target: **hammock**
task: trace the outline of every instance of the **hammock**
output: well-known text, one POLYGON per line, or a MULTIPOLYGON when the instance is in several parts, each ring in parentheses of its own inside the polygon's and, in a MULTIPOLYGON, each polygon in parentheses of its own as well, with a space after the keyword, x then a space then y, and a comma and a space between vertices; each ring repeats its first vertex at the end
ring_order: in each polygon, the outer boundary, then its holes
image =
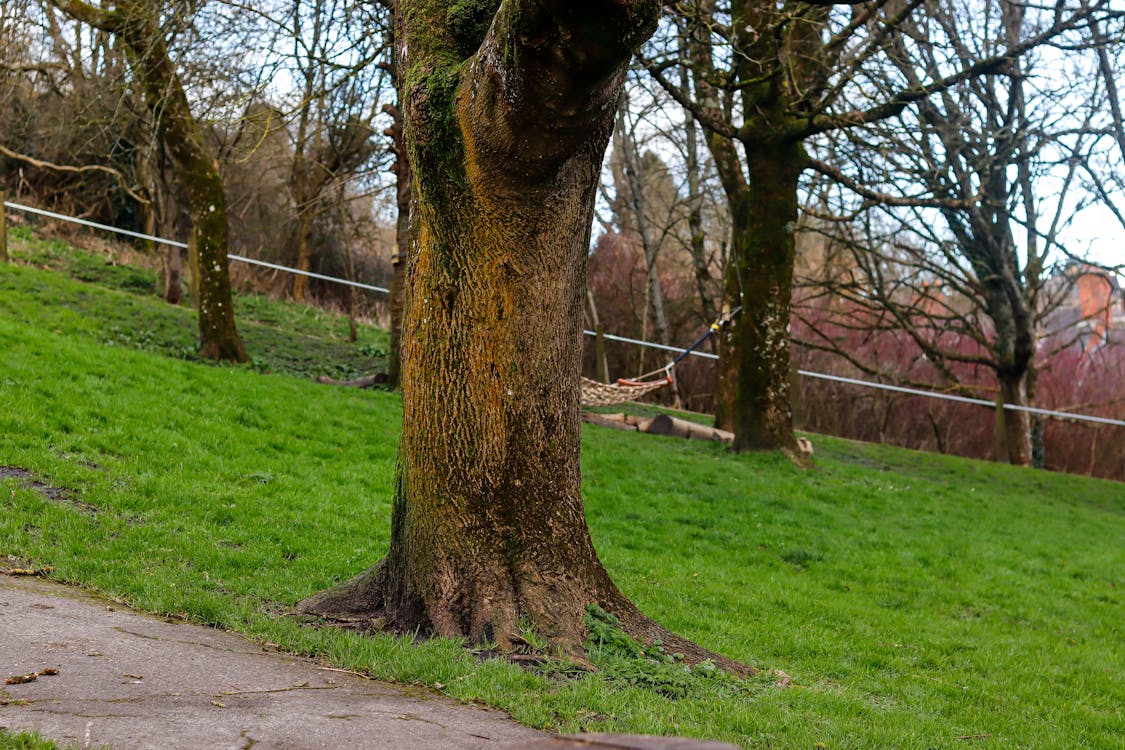
POLYGON ((583 406, 611 406, 634 401, 647 394, 669 385, 674 385, 675 381, 672 370, 672 364, 643 376, 635 380, 619 379, 612 385, 581 377, 581 401, 583 406), (664 373, 664 377, 654 380, 642 380, 658 373, 664 373))
POLYGON ((583 406, 610 406, 634 401, 649 393, 668 385, 675 385, 674 367, 714 333, 729 325, 734 316, 740 312, 743 307, 739 306, 731 310, 724 310, 723 315, 708 327, 705 332, 666 366, 640 376, 635 380, 619 379, 613 384, 606 384, 583 377, 581 381, 581 402, 583 406), (664 377, 654 380, 646 380, 650 377, 663 372, 664 377))

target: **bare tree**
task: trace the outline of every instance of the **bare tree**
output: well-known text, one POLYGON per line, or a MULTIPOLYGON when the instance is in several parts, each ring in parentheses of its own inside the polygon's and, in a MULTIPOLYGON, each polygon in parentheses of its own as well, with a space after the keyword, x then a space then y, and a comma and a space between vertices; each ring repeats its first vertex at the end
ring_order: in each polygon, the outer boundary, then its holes
MULTIPOLYGON (((936 70, 922 70, 915 84, 901 78, 890 61, 893 40, 907 33, 906 22, 925 9, 921 0, 895 0, 847 3, 839 9, 831 2, 693 0, 677 6, 676 12, 691 24, 688 64, 695 89, 689 93, 669 73, 680 61, 674 33, 645 51, 644 59, 651 74, 694 115, 708 133, 708 145, 721 175, 734 223, 732 257, 726 277, 725 306, 742 313, 721 335, 716 424, 736 432, 735 450, 794 447, 789 393, 790 365, 788 334, 800 179, 810 163, 807 152, 821 135, 889 119, 959 83, 1001 68, 1027 51, 1107 10, 1108 2, 1061 4, 1042 15, 1049 21, 1013 46, 1000 47, 989 55, 969 60, 947 60, 936 70)), ((911 39, 919 47, 931 43, 924 39, 911 39)))
POLYGON ((125 52, 113 37, 68 20, 49 5, 35 0, 24 0, 0 5, 0 171, 15 193, 55 209, 111 222, 135 204, 146 202, 137 167, 145 129, 143 117, 125 74, 125 52))
POLYGON ((214 159, 206 150, 179 75, 170 56, 159 18, 160 6, 148 0, 124 0, 109 6, 98 6, 79 0, 51 0, 54 5, 74 18, 121 39, 138 87, 153 118, 162 142, 167 146, 190 207, 193 224, 193 250, 198 270, 198 290, 197 305, 200 336, 200 355, 204 358, 245 362, 248 356, 235 326, 227 253, 228 231, 225 196, 222 179, 214 159))
MULTIPOLYGON (((628 94, 623 94, 619 102, 613 138, 617 184, 616 214, 623 219, 624 228, 635 234, 641 246, 645 260, 646 283, 645 308, 642 314, 642 338, 646 337, 648 320, 651 315, 656 340, 665 345, 670 344, 668 324, 657 265, 661 242, 661 226, 655 226, 649 206, 652 190, 641 158, 637 151, 636 124, 630 122, 628 94)), ((661 222, 666 227, 671 223, 666 220, 661 222)))
MULTIPOLYGON (((379 115, 384 93, 389 90, 385 68, 374 64, 385 56, 389 37, 386 18, 379 5, 370 5, 371 13, 349 0, 293 0, 289 6, 287 32, 292 49, 284 63, 296 79, 295 102, 291 109, 292 160, 289 185, 296 214, 296 268, 304 272, 311 269, 313 225, 320 214, 333 210, 331 197, 340 195, 339 183, 353 178, 375 153, 373 121, 379 115)), ((293 298, 305 302, 309 277, 297 274, 293 279, 293 298)))
MULTIPOLYGON (((626 81, 627 95, 620 104, 610 152, 603 173, 601 199, 608 211, 597 213, 597 221, 603 232, 592 249, 589 285, 596 316, 606 330, 667 345, 695 340, 713 321, 729 224, 711 164, 700 148, 694 121, 641 70, 635 70, 626 81)), ((689 401, 697 408, 710 408, 713 364, 683 361, 676 374, 677 389, 658 392, 657 398, 671 397, 674 404, 689 401)), ((670 360, 669 354, 653 353, 647 347, 613 346, 607 352, 606 363, 614 374, 645 373, 670 360)))
MULTIPOLYGON (((1062 238, 1091 196, 1083 196, 1076 177, 1092 140, 1097 98, 1088 79, 1042 75, 1043 67, 1057 65, 1057 47, 1029 51, 991 72, 968 79, 918 103, 914 110, 872 126, 840 132, 832 145, 834 160, 856 165, 849 174, 818 160, 812 165, 843 189, 835 211, 837 216, 876 205, 880 215, 847 226, 829 221, 820 227, 847 243, 854 257, 853 274, 819 282, 847 301, 848 320, 835 319, 835 326, 895 329, 908 337, 947 384, 958 383, 958 364, 991 369, 998 385, 999 456, 1015 464, 1031 464, 1033 454, 1031 422, 1025 408, 1034 397, 1036 346, 1051 314, 1069 288, 1061 267, 1072 255, 1062 238), (902 183, 913 185, 913 196, 890 196, 902 183)), ((950 4, 903 22, 903 34, 889 41, 889 59, 909 87, 918 88, 947 64, 962 65, 1020 46, 1043 31, 1043 18, 1028 18, 1026 5, 1005 0, 988 0, 982 3, 950 4), (916 39, 949 40, 943 47, 915 44, 916 39)), ((1054 45, 1067 45, 1070 64, 1082 68, 1081 56, 1091 30, 1056 36, 1054 45)), ((831 335, 823 335, 808 345, 833 348, 831 335)), ((870 373, 879 370, 877 363, 862 363, 870 373)), ((1084 64, 1093 66, 1090 50, 1084 64)))

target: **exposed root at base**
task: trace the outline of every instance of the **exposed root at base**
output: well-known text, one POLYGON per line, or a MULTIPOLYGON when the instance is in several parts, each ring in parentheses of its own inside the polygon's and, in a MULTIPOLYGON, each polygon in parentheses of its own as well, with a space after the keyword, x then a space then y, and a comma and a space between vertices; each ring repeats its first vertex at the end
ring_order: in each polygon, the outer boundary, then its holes
MULTIPOLYGON (((388 606, 386 567, 380 563, 359 575, 298 602, 296 612, 317 617, 326 625, 356 632, 385 632, 402 635, 466 638, 463 632, 442 632, 435 628, 418 603, 409 602, 401 610, 388 606)), ((659 643, 665 653, 674 655, 689 667, 708 661, 733 676, 744 677, 760 674, 761 670, 713 652, 668 630, 643 614, 614 587, 599 605, 619 620, 621 631, 647 647, 659 643)), ((483 657, 502 657, 525 666, 537 666, 549 663, 571 665, 578 671, 595 671, 583 643, 570 638, 543 637, 545 649, 533 645, 516 632, 502 632, 482 643, 469 643, 470 647, 485 647, 476 652, 483 657)), ((789 681, 788 675, 779 672, 778 686, 786 686, 789 681)), ((574 629, 558 623, 558 631, 567 632, 574 629)), ((585 612, 585 602, 576 606, 579 612, 585 612)), ((586 630, 584 623, 579 629, 585 634, 586 630)))

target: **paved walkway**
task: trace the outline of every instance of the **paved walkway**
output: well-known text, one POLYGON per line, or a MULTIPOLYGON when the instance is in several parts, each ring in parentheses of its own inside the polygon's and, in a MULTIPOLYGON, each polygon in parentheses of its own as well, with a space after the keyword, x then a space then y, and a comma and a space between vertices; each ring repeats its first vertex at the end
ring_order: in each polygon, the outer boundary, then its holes
POLYGON ((0 575, 0 679, 55 669, 58 675, 44 674, 29 683, 0 685, 0 726, 14 732, 35 730, 65 746, 96 747, 108 745, 117 750, 161 749, 302 750, 317 748, 406 748, 420 750, 528 747, 551 741, 545 735, 517 724, 498 711, 458 703, 425 691, 402 688, 327 669, 313 661, 266 651, 245 639, 222 631, 167 621, 111 606, 91 594, 42 580, 0 575))

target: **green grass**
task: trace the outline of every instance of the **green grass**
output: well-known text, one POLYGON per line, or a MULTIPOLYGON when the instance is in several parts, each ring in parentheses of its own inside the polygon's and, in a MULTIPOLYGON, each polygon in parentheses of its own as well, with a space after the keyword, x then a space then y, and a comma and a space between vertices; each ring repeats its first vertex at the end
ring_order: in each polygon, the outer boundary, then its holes
MULTIPOLYGON (((60 750, 60 746, 53 741, 43 737, 37 732, 23 733, 25 732, 12 733, 0 726, 0 750, 60 750)), ((80 746, 76 744, 67 744, 61 750, 76 750, 80 746)), ((98 750, 109 750, 108 746, 97 746, 98 750)), ((83 746, 84 750, 89 746, 83 746)))
POLYGON ((41 737, 38 733, 11 733, 0 727, 0 750, 56 750, 57 744, 41 737))
MULTIPOLYGON (((39 239, 25 227, 13 227, 10 236, 12 257, 22 264, 58 273, 36 275, 31 268, 13 267, 0 288, 0 313, 12 320, 50 330, 83 335, 108 344, 156 352, 194 361, 199 333, 192 305, 170 306, 156 302, 156 271, 115 264, 105 257, 78 250, 62 242, 39 239), (16 288, 24 291, 16 296, 5 293, 16 288)), ((347 319, 312 306, 281 303, 261 295, 235 295, 236 320, 254 366, 258 371, 303 376, 328 375, 342 380, 383 370, 390 340, 386 332, 371 325, 358 325, 358 341, 349 344, 347 319)))
MULTIPOLYGON (((618 731, 710 737, 760 748, 1119 748, 1125 720, 1125 485, 815 437, 817 469, 803 472, 776 455, 731 455, 720 446, 588 427, 584 435, 584 488, 594 541, 616 581, 648 613, 672 629, 730 657, 792 674, 795 686, 778 690, 766 680, 736 681, 656 660, 638 660, 608 634, 594 652, 600 672, 576 678, 526 671, 502 661, 480 661, 453 641, 418 642, 316 630, 287 615, 294 602, 378 561, 387 546, 399 402, 393 393, 320 387, 306 378, 198 364, 136 341, 138 327, 164 339, 169 308, 153 299, 31 268, 0 267, 0 465, 20 466, 69 494, 55 502, 15 479, 0 485, 0 553, 55 568, 53 575, 144 609, 223 627, 349 668, 505 708, 525 724, 560 731, 618 731), (107 346, 104 331, 114 324, 129 332, 124 345, 107 346)), ((307 315, 262 302, 277 316, 276 336, 307 315)), ((346 351, 332 333, 343 326, 326 318, 323 343, 346 351)), ((318 331, 306 328, 291 345, 296 354, 318 331)), ((242 325, 254 351, 253 324, 242 325)))

